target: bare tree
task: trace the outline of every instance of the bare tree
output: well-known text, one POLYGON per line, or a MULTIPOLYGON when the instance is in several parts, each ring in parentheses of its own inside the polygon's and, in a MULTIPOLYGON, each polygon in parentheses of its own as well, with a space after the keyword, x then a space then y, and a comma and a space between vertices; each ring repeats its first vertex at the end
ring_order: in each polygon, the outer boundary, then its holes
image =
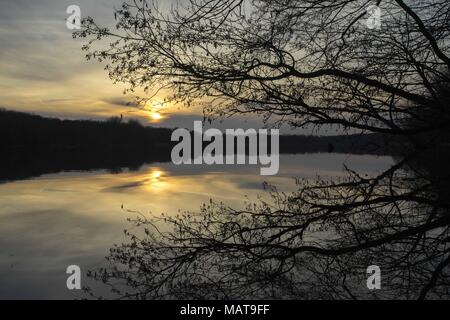
POLYGON ((156 4, 141 0, 127 2, 114 13, 117 23, 114 31, 97 25, 92 18, 85 19, 81 30, 75 36, 87 37, 91 41, 83 48, 89 51, 87 57, 106 61, 111 79, 129 84, 131 90, 140 87, 155 92, 163 87, 174 93, 169 98, 188 104, 206 100, 205 113, 211 117, 247 113, 257 113, 295 126, 333 124, 348 128, 398 134, 408 134, 427 131, 448 125, 448 104, 437 95, 436 88, 449 81, 449 32, 450 4, 446 1, 406 1, 396 0, 380 1, 356 0, 323 1, 311 0, 299 1, 277 0, 189 0, 186 4, 167 10, 158 10, 156 4), (366 11, 370 5, 379 5, 381 9, 381 29, 370 29, 366 22, 370 16, 366 11), (447 117, 436 117, 433 124, 416 114, 422 109, 431 109, 447 117), (416 126, 412 128, 404 125, 404 119, 417 118, 416 126), (109 41, 109 48, 101 41, 109 41))
POLYGON ((448 176, 446 167, 450 92, 449 79, 449 26, 450 5, 449 1, 384 1, 192 0, 169 11, 159 10, 155 4, 136 0, 124 4, 115 14, 117 21, 114 31, 97 25, 92 18, 84 19, 83 29, 75 35, 89 38, 87 57, 106 61, 111 79, 129 84, 132 91, 139 86, 152 93, 165 88, 171 93, 170 99, 188 104, 204 102, 206 114, 211 117, 248 113, 262 114, 268 121, 289 123, 293 127, 335 125, 345 128, 408 137, 408 142, 400 139, 404 154, 393 167, 374 177, 362 176, 349 170, 346 180, 299 181, 299 190, 291 194, 282 194, 271 188, 272 201, 250 204, 243 211, 212 202, 203 206, 200 212, 148 219, 143 216, 133 221, 144 229, 143 235, 128 234, 131 241, 113 248, 109 257, 111 266, 91 272, 92 277, 105 281, 122 298, 317 298, 340 299, 375 298, 447 298, 450 276, 448 176), (383 266, 383 282, 389 284, 377 293, 365 289, 365 268, 371 264, 383 266), (378 5, 381 10, 381 29, 371 29, 366 25, 369 5, 378 5))

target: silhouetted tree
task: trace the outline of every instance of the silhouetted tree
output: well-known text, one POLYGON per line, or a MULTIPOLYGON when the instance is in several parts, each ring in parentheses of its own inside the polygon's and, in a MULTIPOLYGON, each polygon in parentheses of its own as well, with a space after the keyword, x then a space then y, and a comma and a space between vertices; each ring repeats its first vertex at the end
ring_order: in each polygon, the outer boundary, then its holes
POLYGON ((267 121, 283 121, 295 127, 333 125, 406 137, 402 139, 391 139, 401 155, 393 167, 376 176, 363 176, 349 170, 344 180, 299 181, 299 190, 291 195, 271 190, 272 200, 251 204, 242 211, 212 202, 197 212, 165 216, 161 219, 140 217, 133 222, 145 228, 142 235, 129 234, 131 241, 113 248, 109 257, 111 266, 91 273, 93 277, 105 281, 121 298, 304 298, 352 299, 361 298, 448 298, 450 278, 448 175, 447 171, 449 114, 449 69, 450 3, 446 1, 384 1, 252 0, 191 0, 184 6, 163 13, 154 3, 136 0, 125 3, 115 14, 117 23, 114 31, 97 25, 92 18, 85 19, 82 30, 74 35, 89 38, 87 59, 106 60, 111 79, 150 91, 168 88, 173 94, 168 98, 186 103, 205 102, 205 113, 211 117, 248 113, 262 114, 267 121), (366 267, 372 264, 381 266, 384 286, 382 291, 368 291, 364 284, 366 267), (373 4, 381 7, 381 29, 367 27, 368 7, 373 4), (95 43, 104 39, 109 40, 109 47, 95 47, 95 43), (436 168, 443 168, 444 174, 436 175, 436 168), (443 157, 428 157, 438 153, 443 157))
POLYGON ((249 0, 191 0, 181 7, 175 7, 169 11, 159 10, 154 2, 142 0, 127 1, 114 15, 117 21, 114 31, 97 25, 92 18, 86 18, 80 31, 74 35, 91 39, 84 49, 89 51, 86 57, 106 61, 111 79, 129 84, 131 90, 140 86, 147 90, 169 88, 173 94, 170 98, 188 105, 195 101, 207 101, 205 111, 210 117, 245 113, 257 113, 295 126, 335 124, 343 127, 398 134, 424 132, 448 125, 448 103, 435 94, 438 87, 449 82, 449 27, 450 5, 447 1, 413 1, 391 0, 387 1, 249 0), (379 5, 381 9, 381 28, 370 29, 366 22, 370 16, 366 11, 370 5, 379 5), (426 108, 440 111, 445 117, 435 117, 433 123, 418 116, 418 111, 426 108), (417 123, 413 128, 403 125, 405 119, 415 118, 417 123), (96 49, 95 42, 105 39, 111 44, 106 49, 103 43, 96 49))

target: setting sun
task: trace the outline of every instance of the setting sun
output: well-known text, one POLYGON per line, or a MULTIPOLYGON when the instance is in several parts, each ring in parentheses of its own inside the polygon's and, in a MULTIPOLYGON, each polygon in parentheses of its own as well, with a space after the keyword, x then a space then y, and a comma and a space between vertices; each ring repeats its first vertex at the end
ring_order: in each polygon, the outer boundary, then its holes
POLYGON ((151 119, 154 120, 159 120, 163 118, 163 117, 160 113, 156 112, 151 112, 150 115, 151 119))
POLYGON ((154 179, 158 179, 162 176, 162 172, 157 170, 158 171, 154 171, 152 174, 152 178, 154 179))
POLYGON ((165 106, 166 105, 165 103, 154 100, 150 100, 145 103, 145 109, 149 112, 149 116, 152 121, 156 121, 160 120, 164 118, 162 114, 160 112, 165 106))

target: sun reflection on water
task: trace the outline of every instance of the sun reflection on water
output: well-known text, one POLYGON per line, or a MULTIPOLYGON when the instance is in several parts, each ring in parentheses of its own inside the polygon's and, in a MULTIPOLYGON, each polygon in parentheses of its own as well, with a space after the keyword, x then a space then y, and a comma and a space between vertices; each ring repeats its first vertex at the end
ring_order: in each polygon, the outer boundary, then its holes
POLYGON ((165 175, 163 170, 153 168, 150 172, 149 174, 148 185, 151 189, 155 189, 160 190, 165 189, 168 185, 168 181, 165 179, 165 175))

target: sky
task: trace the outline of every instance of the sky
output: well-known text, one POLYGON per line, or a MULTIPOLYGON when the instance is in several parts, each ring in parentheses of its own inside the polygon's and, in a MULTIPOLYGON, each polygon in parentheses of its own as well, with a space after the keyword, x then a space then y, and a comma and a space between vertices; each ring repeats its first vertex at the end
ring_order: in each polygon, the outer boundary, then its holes
MULTIPOLYGON (((126 86, 112 83, 102 65, 96 61, 86 61, 85 54, 81 49, 84 39, 72 39, 72 31, 66 27, 66 18, 70 15, 65 12, 69 5, 79 5, 82 17, 91 16, 101 25, 112 25, 114 8, 120 6, 123 0, 0 0, 0 108, 29 112, 41 115, 69 119, 105 119, 109 117, 122 115, 126 118, 136 118, 143 124, 164 127, 181 127, 192 128, 194 120, 202 119, 201 110, 184 108, 174 105, 164 108, 162 119, 156 119, 148 112, 139 111, 126 103, 134 100, 134 96, 122 94, 126 86)), ((258 118, 248 116, 244 118, 234 118, 210 125, 221 129, 228 128, 260 128, 264 126, 258 118)), ((282 133, 311 133, 311 130, 300 130, 292 131, 287 127, 282 129, 282 133)), ((164 5, 171 5, 167 0, 163 0, 164 5)))
MULTIPOLYGON (((142 112, 128 113, 136 109, 126 105, 134 97, 123 95, 124 85, 113 85, 102 65, 95 61, 86 61, 81 49, 84 39, 72 39, 72 31, 66 27, 67 7, 74 4, 80 6, 82 16, 93 16, 100 24, 107 24, 112 21, 113 11, 122 1, 90 0, 75 1, 71 0, 18 0, 10 1, 0 0, 0 104, 2 108, 31 112, 43 115, 77 119, 81 118, 100 119, 119 115, 123 113, 130 117, 137 117, 144 121, 152 121, 151 116, 142 112)), ((188 111, 189 116, 193 112, 188 111)))

